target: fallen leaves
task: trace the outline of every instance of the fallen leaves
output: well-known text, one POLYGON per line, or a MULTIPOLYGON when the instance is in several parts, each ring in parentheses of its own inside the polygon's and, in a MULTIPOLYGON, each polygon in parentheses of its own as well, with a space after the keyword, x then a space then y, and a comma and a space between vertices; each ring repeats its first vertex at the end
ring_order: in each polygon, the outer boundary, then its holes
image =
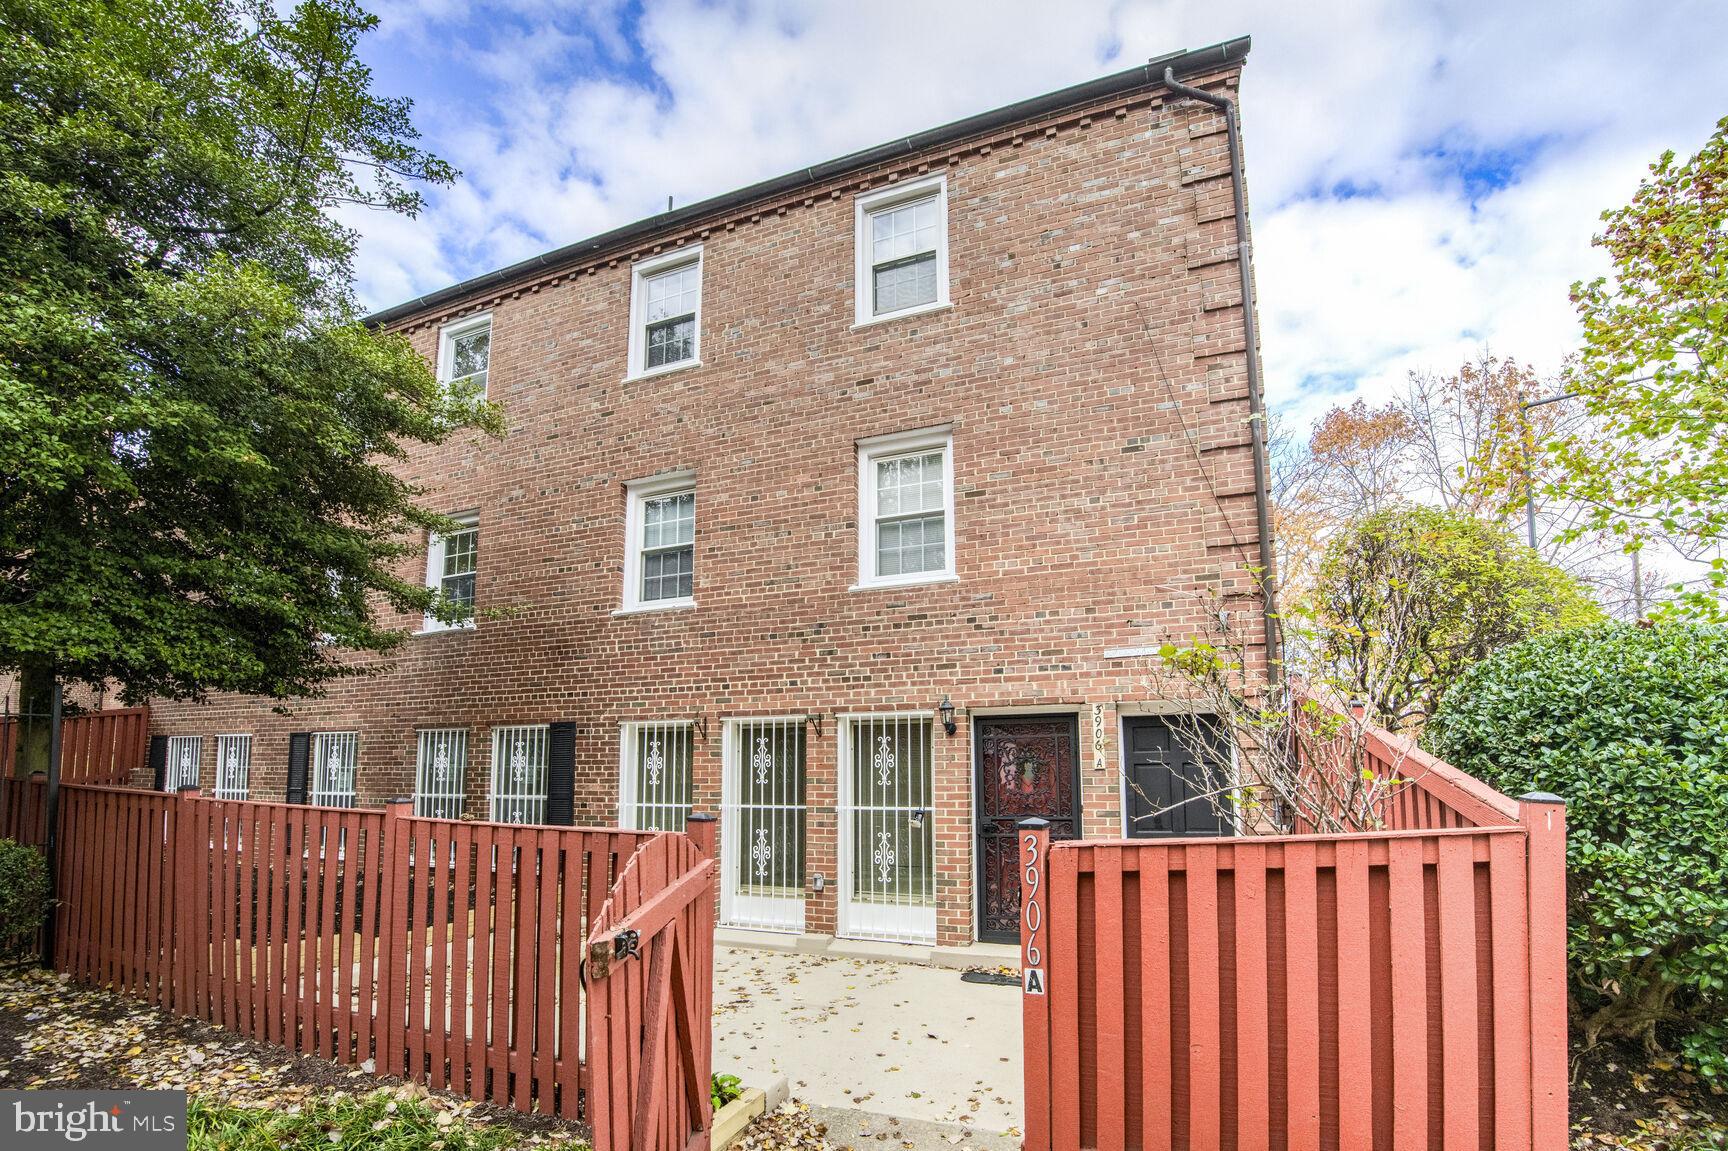
POLYGON ((827 1127, 811 1118, 807 1107, 795 1101, 790 1101, 759 1117, 744 1131, 735 1147, 741 1151, 831 1151, 831 1146, 826 1139, 827 1127))
MULTIPOLYGON (((372 1059, 357 1068, 295 1053, 152 1008, 138 1000, 78 986, 63 976, 29 969, 0 976, 0 1023, 18 1044, 18 1053, 0 1071, 0 1082, 37 1088, 184 1089, 209 1102, 296 1114, 330 1100, 369 1097, 385 1086, 393 1099, 415 1103, 434 1112, 433 1122, 442 1130, 498 1126, 518 1129, 521 1147, 581 1146, 577 1126, 543 1116, 525 1117, 463 1097, 434 1093, 419 1084, 375 1078, 372 1059)), ((374 1131, 389 1128, 398 1106, 393 1100, 382 1108, 387 1115, 371 1125, 374 1131)), ((340 1132, 324 1132, 337 1143, 340 1132)))

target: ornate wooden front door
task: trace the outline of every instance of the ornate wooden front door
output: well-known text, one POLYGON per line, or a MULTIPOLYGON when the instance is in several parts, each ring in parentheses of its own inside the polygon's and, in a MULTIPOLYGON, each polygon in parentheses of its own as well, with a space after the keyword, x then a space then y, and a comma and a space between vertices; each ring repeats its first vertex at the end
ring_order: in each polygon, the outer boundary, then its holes
POLYGON ((1080 822, 1078 724, 1074 715, 1059 716, 978 718, 975 725, 979 939, 990 942, 1016 942, 1019 938, 1020 888, 1019 850, 1015 830, 1018 820, 1035 816, 1049 820, 1052 840, 1078 838, 1080 822))

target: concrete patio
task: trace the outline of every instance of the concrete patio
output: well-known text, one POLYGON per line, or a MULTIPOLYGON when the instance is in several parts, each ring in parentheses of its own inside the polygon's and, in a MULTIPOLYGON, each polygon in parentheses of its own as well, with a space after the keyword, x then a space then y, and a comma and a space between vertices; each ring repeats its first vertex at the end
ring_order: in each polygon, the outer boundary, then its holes
POLYGON ((745 1084, 765 1087, 784 1075, 791 1096, 820 1110, 840 1142, 894 1128, 893 1119, 943 1125, 927 1132, 920 1145, 1018 1148, 1021 1119, 1022 1068, 1021 999, 1017 987, 963 982, 959 970, 887 961, 756 950, 721 945, 715 955, 714 1071, 738 1075, 745 1084))

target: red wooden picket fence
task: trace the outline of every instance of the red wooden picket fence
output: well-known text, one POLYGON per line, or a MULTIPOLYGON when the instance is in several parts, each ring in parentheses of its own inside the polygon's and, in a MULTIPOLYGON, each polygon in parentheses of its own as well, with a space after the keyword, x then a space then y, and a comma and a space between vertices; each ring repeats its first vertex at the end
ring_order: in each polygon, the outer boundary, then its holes
MULTIPOLYGON (((1315 752, 1335 762, 1316 765, 1315 770, 1338 770, 1339 763, 1354 753, 1361 757, 1354 765, 1392 783, 1386 790, 1378 809, 1386 830, 1419 830, 1505 826, 1519 823, 1518 802, 1420 748, 1412 741, 1356 720, 1353 728, 1328 741, 1314 733, 1315 752)), ((1297 830, 1312 831, 1310 825, 1297 830)))
MULTIPOLYGON (((149 708, 141 707, 105 710, 66 717, 62 724, 62 782, 125 785, 134 771, 146 767, 149 738, 149 708)), ((0 778, 15 775, 17 746, 20 723, 17 717, 0 717, 0 778)))
MULTIPOLYGON (((691 835, 422 819, 404 802, 375 810, 228 801, 121 788, 69 784, 62 788, 55 966, 84 983, 113 988, 256 1039, 525 1111, 587 1120, 596 1151, 704 1146, 711 1117, 708 1088, 714 823, 694 818, 691 835), (665 1007, 669 993, 677 1000, 676 1059, 701 1069, 700 1082, 668 1077, 665 1043, 631 1036, 665 1007), (650 945, 599 966, 589 957, 615 945, 616 929, 636 930, 650 945), (621 1098, 660 1122, 641 1140, 613 1106, 621 1098), (673 980, 659 977, 670 958, 673 980)), ((0 781, 0 826, 21 828, 40 843, 40 781, 0 781)))
POLYGON ((1412 781, 1389 815, 1390 830, 1362 834, 1052 843, 1038 820, 1022 824, 1022 945, 1027 1149, 1228 1148, 1557 1151, 1567 1145, 1564 806, 1548 795, 1513 801, 1439 761, 1412 762, 1411 749, 1378 732, 1371 751, 1412 781))

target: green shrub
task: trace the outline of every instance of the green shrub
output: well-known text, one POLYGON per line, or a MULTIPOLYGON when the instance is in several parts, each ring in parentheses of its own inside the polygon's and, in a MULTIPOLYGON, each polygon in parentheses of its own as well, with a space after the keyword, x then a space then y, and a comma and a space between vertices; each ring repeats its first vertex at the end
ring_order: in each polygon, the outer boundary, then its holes
POLYGON ((1569 944, 1575 1019, 1588 1043, 1604 1037, 1637 1039, 1655 1051, 1658 1027, 1672 1028, 1688 1061, 1716 1082, 1728 1082, 1728 630, 1698 625, 1639 626, 1612 624, 1535 638, 1505 650, 1474 667, 1449 691, 1423 738, 1435 753, 1511 795, 1537 790, 1557 793, 1567 801, 1569 944))
POLYGON ((726 1074, 716 1074, 711 1077, 711 1101, 713 1108, 717 1110, 739 1097, 742 1093, 742 1085, 738 1077, 726 1074))
POLYGON ((15 961, 35 956, 38 936, 52 902, 52 893, 45 859, 39 849, 0 838, 0 961, 15 961))

